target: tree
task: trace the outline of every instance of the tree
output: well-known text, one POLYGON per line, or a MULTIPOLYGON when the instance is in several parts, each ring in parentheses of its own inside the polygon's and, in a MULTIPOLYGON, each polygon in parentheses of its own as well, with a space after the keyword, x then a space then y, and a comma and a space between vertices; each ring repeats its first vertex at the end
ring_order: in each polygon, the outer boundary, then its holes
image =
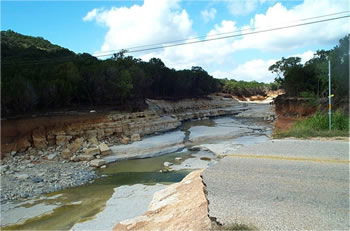
POLYGON ((287 58, 282 57, 282 59, 269 67, 269 71, 270 71, 277 74, 277 76, 275 79, 275 81, 281 84, 283 84, 284 80, 284 77, 290 69, 300 66, 301 66, 300 61, 301 63, 301 58, 299 57, 290 57, 286 59, 287 58))

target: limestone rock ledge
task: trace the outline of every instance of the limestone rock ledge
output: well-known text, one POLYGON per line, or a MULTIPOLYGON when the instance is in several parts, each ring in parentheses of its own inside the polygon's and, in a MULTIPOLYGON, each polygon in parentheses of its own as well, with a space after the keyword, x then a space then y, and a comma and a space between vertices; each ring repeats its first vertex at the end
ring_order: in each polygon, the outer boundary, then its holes
POLYGON ((173 184, 162 190, 155 193, 146 213, 140 216, 120 222, 113 229, 113 231, 140 230, 187 230, 185 231, 194 230, 192 231, 201 230, 210 230, 211 226, 211 221, 208 216, 208 205, 204 190, 204 185, 202 181, 201 174, 203 170, 197 170, 186 176, 181 182, 173 184))

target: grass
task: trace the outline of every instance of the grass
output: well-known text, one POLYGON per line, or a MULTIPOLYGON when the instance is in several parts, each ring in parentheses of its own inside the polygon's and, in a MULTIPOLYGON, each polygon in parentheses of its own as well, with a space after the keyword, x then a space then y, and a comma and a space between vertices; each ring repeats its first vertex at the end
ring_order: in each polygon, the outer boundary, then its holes
POLYGON ((335 137, 339 136, 348 137, 349 135, 349 116, 346 115, 339 111, 332 114, 332 128, 333 129, 329 130, 328 126, 328 114, 320 112, 317 112, 313 115, 307 119, 296 122, 289 130, 285 131, 276 131, 274 134, 274 138, 293 137, 301 138, 314 137, 335 137))

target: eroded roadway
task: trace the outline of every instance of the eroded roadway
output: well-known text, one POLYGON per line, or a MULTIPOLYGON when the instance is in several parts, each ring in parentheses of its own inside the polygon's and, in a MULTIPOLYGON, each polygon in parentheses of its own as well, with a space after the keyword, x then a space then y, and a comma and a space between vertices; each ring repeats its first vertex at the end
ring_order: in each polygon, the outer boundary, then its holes
POLYGON ((274 140, 241 148, 221 160, 215 165, 205 170, 203 177, 204 182, 207 186, 209 205, 209 215, 216 218, 218 222, 228 225, 236 223, 250 226, 262 230, 299 230, 303 229, 326 230, 349 230, 349 142, 343 141, 318 141, 296 140, 274 140))

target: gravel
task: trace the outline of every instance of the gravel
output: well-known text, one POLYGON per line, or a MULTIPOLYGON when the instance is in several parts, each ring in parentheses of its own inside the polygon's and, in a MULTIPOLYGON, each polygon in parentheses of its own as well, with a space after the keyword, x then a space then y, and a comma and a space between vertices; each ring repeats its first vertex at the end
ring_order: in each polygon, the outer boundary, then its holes
POLYGON ((349 230, 349 168, 347 163, 340 163, 309 161, 295 161, 294 156, 308 159, 317 158, 343 160, 348 160, 348 142, 337 142, 289 140, 271 141, 241 148, 237 152, 244 155, 245 151, 252 156, 242 157, 229 156, 224 158, 215 165, 205 170, 203 174, 203 180, 207 187, 207 196, 209 203, 209 216, 216 218, 218 222, 228 225, 234 223, 243 224, 263 230, 293 230, 297 229, 310 230, 349 230), (270 155, 278 155, 285 159, 270 159, 270 155), (267 155, 263 158, 254 158, 255 155, 267 155))
POLYGON ((12 156, 3 159, 0 167, 1 177, 1 189, 0 200, 1 204, 8 202, 6 201, 16 200, 22 198, 30 198, 45 193, 57 191, 69 187, 81 185, 88 182, 97 177, 92 167, 90 167, 88 162, 70 162, 60 159, 55 153, 46 155, 46 154, 42 152, 35 155, 29 155, 35 152, 34 150, 30 150, 30 152, 22 153, 13 152, 12 156))

